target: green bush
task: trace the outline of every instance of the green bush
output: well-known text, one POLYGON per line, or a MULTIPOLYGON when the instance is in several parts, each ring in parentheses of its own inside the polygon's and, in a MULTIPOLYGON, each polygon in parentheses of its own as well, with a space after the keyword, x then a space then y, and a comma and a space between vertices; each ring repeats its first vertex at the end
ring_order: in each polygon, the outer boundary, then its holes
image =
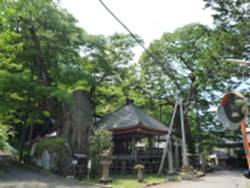
POLYGON ((64 138, 57 136, 53 137, 47 137, 43 138, 37 142, 36 143, 35 147, 35 151, 33 155, 36 158, 41 158, 42 155, 45 150, 47 150, 50 155, 51 164, 51 171, 57 174, 61 175, 65 175, 70 167, 71 163, 71 151, 69 147, 69 146, 64 138))
POLYGON ((92 162, 92 167, 91 174, 94 176, 100 175, 101 165, 100 167, 101 153, 102 155, 104 151, 110 150, 112 151, 113 147, 112 134, 112 132, 107 130, 101 129, 99 129, 94 132, 94 133, 90 138, 89 155, 92 162))
POLYGON ((14 134, 12 133, 7 125, 4 125, 0 123, 0 150, 8 151, 12 150, 12 147, 9 145, 8 140, 9 136, 14 134))
POLYGON ((50 152, 54 152, 63 151, 65 140, 64 138, 60 137, 46 137, 48 138, 44 138, 40 140, 36 143, 36 153, 37 155, 41 155, 45 150, 48 150, 50 152))

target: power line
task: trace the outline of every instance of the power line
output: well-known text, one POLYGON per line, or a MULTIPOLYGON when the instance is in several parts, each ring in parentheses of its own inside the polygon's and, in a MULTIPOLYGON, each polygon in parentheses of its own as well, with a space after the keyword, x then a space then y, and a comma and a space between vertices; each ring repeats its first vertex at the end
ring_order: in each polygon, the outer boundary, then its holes
POLYGON ((99 0, 99 1, 103 6, 111 15, 126 31, 127 29, 127 31, 134 39, 146 52, 147 53, 149 54, 152 59, 158 63, 160 63, 156 58, 143 44, 139 39, 138 41, 138 39, 128 27, 114 14, 102 0, 99 0))
MULTIPOLYGON (((127 31, 131 36, 145 51, 157 64, 161 64, 161 62, 156 58, 154 54, 149 51, 139 39, 138 41, 138 39, 128 27, 116 16, 102 0, 99 0, 99 1, 103 7, 107 10, 114 19, 127 31)), ((174 78, 174 83, 180 92, 182 93, 181 87, 180 86, 175 80, 174 78)), ((170 71, 165 73, 170 77, 174 77, 175 76, 170 73, 171 69, 169 67, 170 71)))

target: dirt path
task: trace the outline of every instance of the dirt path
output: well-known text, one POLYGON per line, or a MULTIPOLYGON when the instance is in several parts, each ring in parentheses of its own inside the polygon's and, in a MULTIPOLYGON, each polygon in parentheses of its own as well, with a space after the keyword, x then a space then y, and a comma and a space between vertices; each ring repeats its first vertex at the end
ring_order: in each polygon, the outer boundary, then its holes
POLYGON ((97 186, 87 185, 82 184, 68 181, 63 178, 52 175, 36 170, 23 168, 14 164, 13 163, 6 160, 4 160, 0 155, 0 188, 70 188, 98 188, 97 186))
POLYGON ((153 188, 250 188, 250 180, 246 179, 242 174, 242 172, 238 171, 231 171, 225 170, 223 171, 218 171, 207 175, 203 177, 196 180, 190 181, 185 181, 169 183, 152 187, 153 188))

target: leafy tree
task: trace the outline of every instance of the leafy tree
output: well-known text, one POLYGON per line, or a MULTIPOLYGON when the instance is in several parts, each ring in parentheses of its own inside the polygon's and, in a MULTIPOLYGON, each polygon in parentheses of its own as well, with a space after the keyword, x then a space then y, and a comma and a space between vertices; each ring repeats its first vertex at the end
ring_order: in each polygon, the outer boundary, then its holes
POLYGON ((83 88, 87 88, 90 92, 91 95, 98 114, 103 114, 114 109, 115 108, 125 101, 125 98, 128 92, 127 91, 134 79, 135 75, 135 65, 132 64, 131 61, 135 54, 132 51, 136 44, 134 40, 131 36, 117 33, 108 37, 100 36, 93 36, 88 39, 90 44, 88 48, 88 54, 82 58, 81 65, 81 72, 86 75, 88 79, 81 79, 75 84, 72 85, 72 87, 83 88))
POLYGON ((215 24, 217 28, 221 30, 232 38, 232 39, 229 44, 224 45, 225 48, 230 46, 232 50, 233 49, 239 53, 234 57, 237 58, 244 59, 249 59, 250 49, 250 33, 249 29, 250 23, 250 4, 248 0, 231 0, 233 1, 228 0, 222 1, 224 0, 204 0, 206 4, 206 7, 208 7, 214 10, 214 14, 213 15, 215 24))
MULTIPOLYGON (((225 1, 219 0, 205 0, 206 6, 214 10, 213 18, 216 26, 213 37, 213 41, 214 51, 218 54, 224 59, 228 58, 245 59, 249 60, 250 56, 250 33, 249 29, 250 23, 250 5, 249 1, 233 0, 232 1, 226 0, 225 1)), ((248 97, 249 90, 249 86, 246 81, 248 81, 249 75, 249 67, 239 68, 241 67, 235 67, 234 72, 230 72, 232 78, 234 78, 234 81, 231 81, 224 84, 228 91, 233 88, 239 87, 244 94, 248 97)), ((231 139, 237 139, 238 135, 237 133, 232 134, 232 132, 228 131, 220 131, 214 134, 224 138, 227 137, 231 139)), ((225 66, 218 69, 218 72, 225 75, 230 74, 224 71, 225 66)), ((220 124, 216 123, 218 127, 222 127, 220 124)), ((228 67, 230 65, 224 64, 228 67)))
MULTIPOLYGON (((200 24, 191 24, 178 29, 172 33, 164 33, 160 39, 151 43, 148 49, 158 60, 157 62, 146 52, 142 55, 140 61, 142 68, 142 89, 156 100, 167 105, 173 106, 176 99, 179 98, 183 99, 185 125, 187 129, 187 137, 190 147, 189 149, 192 153, 193 149, 192 147, 194 140, 192 135, 197 135, 197 126, 205 127, 208 126, 205 118, 202 114, 214 105, 218 100, 218 93, 224 92, 225 90, 230 90, 239 86, 241 79, 246 79, 247 72, 243 69, 234 65, 229 64, 225 62, 224 57, 228 55, 227 51, 224 47, 223 42, 226 42, 232 38, 225 33, 217 30, 212 30, 200 24), (196 120, 198 113, 199 115, 199 120, 196 120), (236 75, 239 79, 233 79, 236 75), (218 38, 223 39, 221 42, 218 38), (197 124, 201 121, 200 125, 197 124)), ((213 120, 209 125, 216 121, 214 117, 213 120)))
POLYGON ((39 128, 41 124, 45 127, 53 124, 53 128, 61 126, 62 102, 68 99, 69 93, 78 89, 83 89, 88 90, 91 94, 97 113, 105 113, 110 110, 112 110, 125 100, 124 92, 130 85, 133 80, 135 71, 134 66, 130 62, 134 54, 132 50, 135 45, 135 41, 128 35, 116 34, 107 37, 101 36, 88 35, 84 30, 76 26, 76 21, 74 17, 58 6, 56 2, 50 0, 28 1, 29 0, 8 1, 2 0, 0 9, 1 13, 0 17, 1 21, 0 28, 0 89, 0 112, 3 116, 3 121, 15 128, 16 132, 16 139, 21 140, 20 149, 20 159, 22 159, 22 153, 24 142, 33 138, 34 126, 38 135, 45 132, 39 128))
POLYGON ((113 144, 112 137, 112 132, 107 130, 101 129, 97 129, 91 137, 90 140, 90 146, 89 151, 90 157, 92 161, 92 174, 95 176, 100 174, 101 167, 100 164, 102 157, 101 155, 105 152, 109 150, 112 155, 113 144))
POLYGON ((214 20, 217 25, 221 25, 225 27, 233 26, 239 24, 237 23, 248 21, 249 23, 250 15, 249 11, 250 9, 250 5, 248 0, 204 0, 206 4, 206 7, 208 7, 212 8, 215 12, 213 15, 214 20))
MULTIPOLYGON (((83 30, 76 26, 76 20, 64 10, 57 6, 53 1, 47 0, 32 1, 22 0, 16 1, 2 1, 0 9, 1 13, 1 21, 0 33, 1 37, 0 48, 1 69, 0 78, 1 93, 2 101, 1 110, 11 118, 8 118, 11 125, 21 125, 24 127, 30 127, 28 137, 26 133, 28 129, 22 129, 22 134, 18 134, 21 139, 21 149, 24 143, 25 137, 32 139, 33 125, 38 124, 46 124, 45 120, 47 119, 52 122, 52 120, 57 118, 57 110, 58 102, 64 99, 67 95, 64 85, 68 84, 67 79, 62 79, 65 75, 65 73, 75 68, 80 60, 80 51, 83 55, 82 47, 86 45, 85 38, 86 34, 83 30)), ((19 157, 22 158, 22 151, 19 157)))

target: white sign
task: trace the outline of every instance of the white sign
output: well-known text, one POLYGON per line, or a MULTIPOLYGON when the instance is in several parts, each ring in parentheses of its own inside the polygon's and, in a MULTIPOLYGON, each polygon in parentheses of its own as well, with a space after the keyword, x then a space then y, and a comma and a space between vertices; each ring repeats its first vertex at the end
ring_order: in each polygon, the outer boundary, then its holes
POLYGON ((92 163, 92 161, 90 160, 88 160, 87 168, 90 169, 91 169, 92 163))

